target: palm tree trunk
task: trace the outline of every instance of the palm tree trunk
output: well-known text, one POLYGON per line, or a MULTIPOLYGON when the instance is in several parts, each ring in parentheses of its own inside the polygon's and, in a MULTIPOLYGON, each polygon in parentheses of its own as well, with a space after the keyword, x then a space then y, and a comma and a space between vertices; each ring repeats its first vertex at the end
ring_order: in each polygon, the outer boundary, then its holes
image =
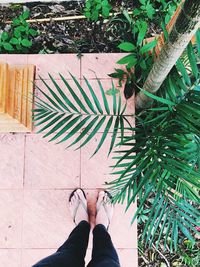
MULTIPOLYGON (((168 41, 166 43, 163 47, 159 56, 155 62, 144 84, 143 89, 148 91, 155 94, 162 84, 168 74, 172 68, 176 63, 176 62, 183 52, 197 30, 200 26, 200 0, 185 0, 181 11, 169 35, 168 41)), ((136 108, 143 108, 147 107, 152 100, 148 97, 141 91, 136 97, 136 108)))

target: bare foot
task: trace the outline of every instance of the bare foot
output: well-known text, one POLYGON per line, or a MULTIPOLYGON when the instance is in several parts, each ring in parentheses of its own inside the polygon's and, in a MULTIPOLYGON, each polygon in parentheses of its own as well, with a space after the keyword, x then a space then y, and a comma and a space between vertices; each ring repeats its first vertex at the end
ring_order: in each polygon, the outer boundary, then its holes
POLYGON ((84 220, 88 222, 89 221, 87 207, 87 201, 82 190, 78 189, 73 193, 73 194, 69 201, 69 206, 72 217, 76 225, 77 225, 82 221, 84 220))
POLYGON ((101 191, 99 194, 99 195, 96 206, 97 207, 96 224, 101 224, 105 226, 108 229, 109 226, 113 215, 114 207, 112 203, 108 193, 105 191, 101 191))

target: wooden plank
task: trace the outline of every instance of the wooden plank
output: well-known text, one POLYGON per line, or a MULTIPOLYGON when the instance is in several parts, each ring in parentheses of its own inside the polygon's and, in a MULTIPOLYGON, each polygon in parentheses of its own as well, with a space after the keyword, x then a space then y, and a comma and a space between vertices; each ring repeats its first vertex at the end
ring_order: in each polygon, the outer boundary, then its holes
POLYGON ((8 65, 6 64, 0 64, 0 112, 5 112, 6 106, 6 95, 8 91, 8 65))
POLYGON ((22 92, 22 113, 21 122, 23 125, 27 125, 27 100, 28 84, 28 69, 26 66, 23 71, 23 75, 22 92))
POLYGON ((29 65, 28 68, 28 82, 27 99, 27 122, 26 127, 30 130, 32 130, 33 126, 32 114, 33 104, 33 100, 34 86, 35 66, 33 65, 29 65))
POLYGON ((3 112, 2 103, 3 88, 3 83, 2 85, 3 79, 3 66, 4 65, 0 64, 0 112, 3 112))
POLYGON ((33 127, 32 116, 33 102, 33 98, 35 67, 34 65, 22 66, 9 66, 9 68, 7 64, 0 64, 0 132, 31 132, 33 127))
POLYGON ((22 99, 22 88, 23 72, 23 68, 17 68, 16 66, 15 73, 16 74, 15 77, 16 81, 15 82, 15 87, 14 104, 14 118, 21 122, 21 115, 22 99))
POLYGON ((15 119, 14 119, 9 115, 6 113, 0 113, 0 133, 13 132, 31 132, 25 126, 20 123, 15 119))
POLYGON ((15 88, 16 78, 15 80, 16 72, 15 67, 9 67, 9 91, 8 95, 7 100, 6 112, 13 117, 14 117, 14 112, 15 96, 15 88))

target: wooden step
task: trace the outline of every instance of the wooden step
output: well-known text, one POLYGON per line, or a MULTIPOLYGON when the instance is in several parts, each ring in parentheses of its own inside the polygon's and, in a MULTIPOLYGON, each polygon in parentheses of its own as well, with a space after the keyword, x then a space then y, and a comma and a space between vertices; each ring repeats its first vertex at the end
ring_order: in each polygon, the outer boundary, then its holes
POLYGON ((33 96, 35 65, 17 66, 9 66, 6 64, 0 64, 0 132, 32 132, 32 118, 33 96))

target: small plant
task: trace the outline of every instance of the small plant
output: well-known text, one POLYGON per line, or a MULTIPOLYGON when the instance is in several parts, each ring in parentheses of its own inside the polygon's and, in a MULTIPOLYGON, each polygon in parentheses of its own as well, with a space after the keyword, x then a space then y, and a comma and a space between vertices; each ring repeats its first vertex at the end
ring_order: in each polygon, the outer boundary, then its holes
POLYGON ((155 39, 152 41, 145 44, 144 41, 148 29, 148 25, 146 21, 141 20, 134 22, 125 10, 124 14, 129 22, 131 29, 132 27, 132 32, 134 43, 128 42, 121 42, 118 47, 125 52, 129 52, 130 54, 124 57, 117 61, 118 64, 126 66, 126 71, 120 70, 116 68, 114 73, 109 74, 110 77, 119 79, 119 84, 121 87, 121 82, 124 81, 126 82, 125 91, 125 97, 130 98, 136 88, 134 84, 142 84, 146 78, 152 65, 153 61, 153 53, 150 53, 157 44, 157 40, 155 39), (134 72, 132 71, 134 67, 134 72))
POLYGON ((156 11, 153 5, 151 0, 140 0, 138 1, 142 4, 141 5, 139 8, 135 8, 133 11, 133 14, 136 16, 143 16, 144 18, 146 17, 152 20, 156 11))
POLYGON ((122 41, 118 46, 122 51, 131 53, 117 61, 117 63, 126 66, 126 71, 122 71, 116 68, 114 73, 109 74, 110 77, 119 79, 119 86, 121 86, 122 81, 126 81, 125 91, 124 91, 126 99, 127 98, 131 97, 134 91, 137 90, 135 84, 142 86, 147 77, 153 63, 154 53, 152 52, 157 43, 156 37, 153 41, 148 42, 144 42, 146 38, 150 37, 148 31, 150 23, 156 23, 161 26, 166 35, 165 26, 169 21, 179 2, 179 0, 170 1, 160 0, 153 1, 149 0, 139 0, 140 6, 133 10, 132 14, 129 14, 125 9, 123 12, 124 19, 119 19, 125 23, 127 23, 130 30, 130 34, 129 41, 122 41), (133 70, 133 66, 134 68, 134 73, 133 70))
POLYGON ((87 18, 91 20, 97 21, 100 15, 104 18, 106 18, 108 17, 111 10, 112 10, 112 6, 110 4, 108 0, 87 0, 85 6, 84 10, 84 14, 86 17, 87 18))
POLYGON ((31 37, 33 37, 37 35, 37 31, 35 29, 31 28, 29 23, 25 20, 29 18, 29 11, 24 11, 19 17, 14 19, 11 24, 11 27, 9 31, 3 31, 1 35, 0 36, 0 52, 4 52, 13 53, 13 52, 26 53, 30 48, 32 45, 31 37))

